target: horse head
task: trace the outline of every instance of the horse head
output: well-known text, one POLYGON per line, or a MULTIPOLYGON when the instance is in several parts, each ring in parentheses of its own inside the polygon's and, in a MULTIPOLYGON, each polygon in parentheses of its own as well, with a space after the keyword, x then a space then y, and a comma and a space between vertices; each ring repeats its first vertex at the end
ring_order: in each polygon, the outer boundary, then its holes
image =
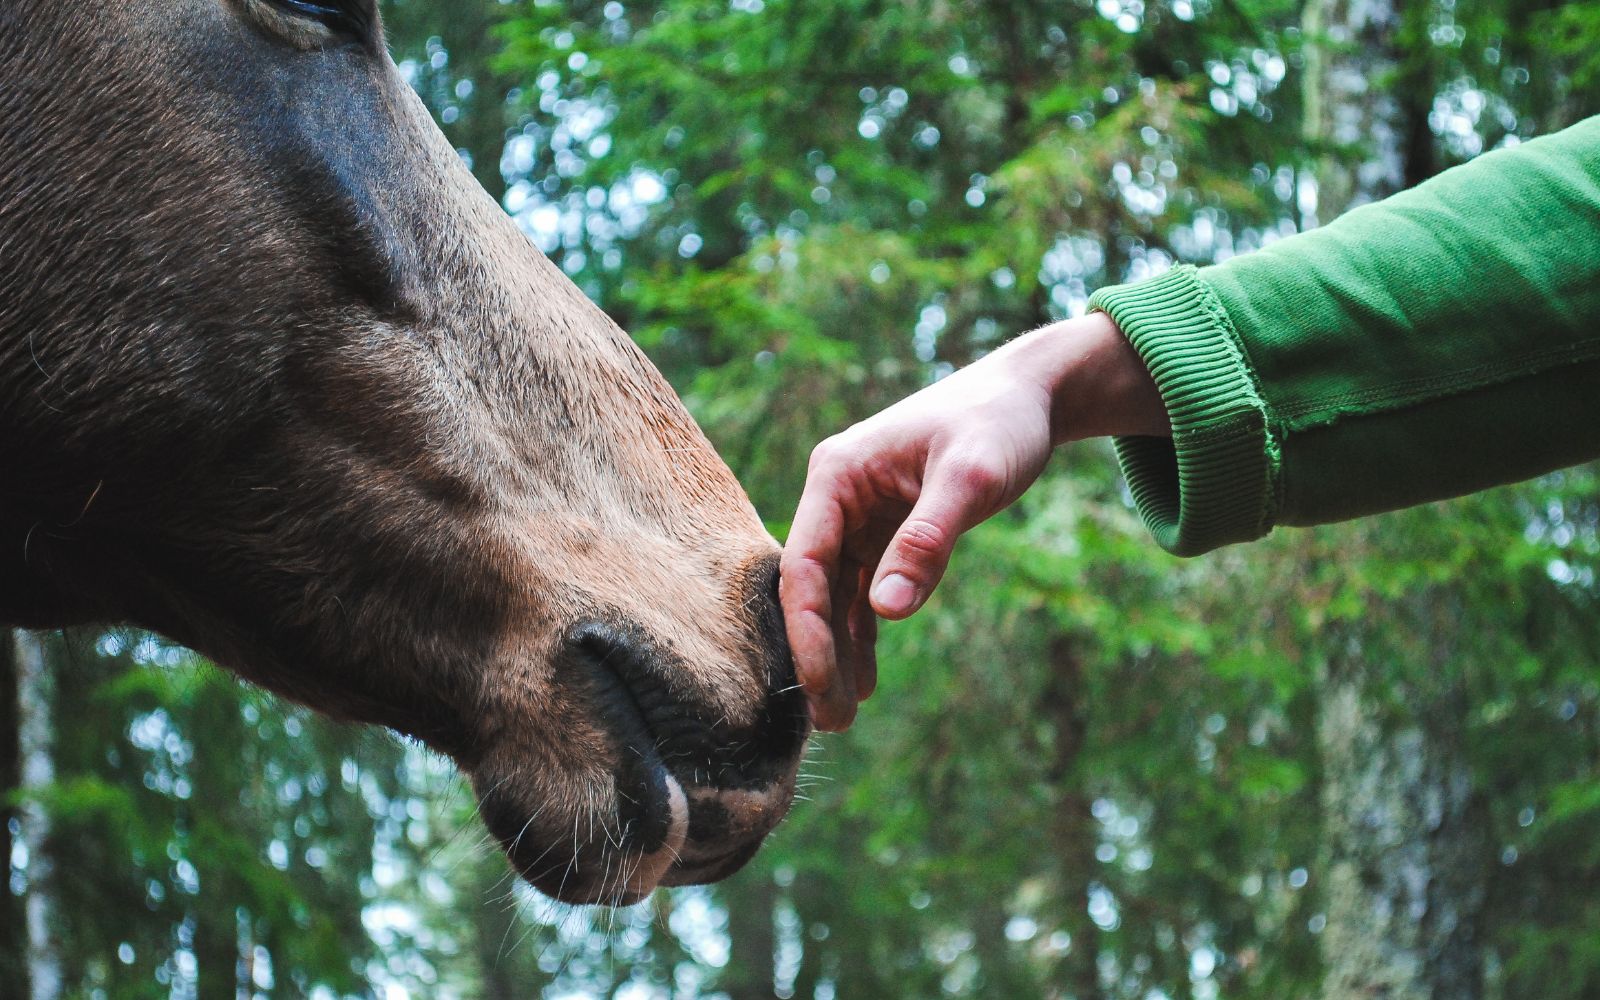
POLYGON ((339 718, 387 725, 449 755, 473 780, 482 816, 521 873, 541 890, 569 901, 631 902, 657 886, 717 880, 741 866, 788 808, 807 725, 776 602, 777 549, 739 485, 660 375, 629 339, 526 239, 476 183, 387 55, 374 0, 0 0, 0 573, 0 621, 43 627, 113 620, 157 630, 253 681, 339 718))

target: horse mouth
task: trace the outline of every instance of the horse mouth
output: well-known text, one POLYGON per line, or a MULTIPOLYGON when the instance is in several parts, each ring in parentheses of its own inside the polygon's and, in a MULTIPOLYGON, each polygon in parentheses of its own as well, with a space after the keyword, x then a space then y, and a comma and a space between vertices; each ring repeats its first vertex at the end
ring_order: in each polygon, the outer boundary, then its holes
POLYGON ((754 858, 762 842, 758 837, 745 843, 703 856, 685 857, 674 864, 662 878, 661 885, 669 887, 710 884, 728 878, 746 866, 754 858))
POLYGON ((472 768, 480 815, 522 877, 541 893, 568 904, 625 906, 638 902, 660 886, 704 884, 727 878, 746 865, 789 809, 809 723, 786 654, 753 666, 767 667, 767 691, 741 723, 729 723, 721 706, 694 701, 687 667, 664 656, 628 626, 589 621, 573 627, 565 634, 559 676, 567 709, 587 723, 565 747, 511 741, 472 768), (529 764, 540 759, 551 765, 553 784, 543 784, 529 764))
MULTIPOLYGON (((583 662, 593 711, 616 745, 615 773, 618 814, 624 830, 624 851, 650 855, 667 850, 671 858, 658 875, 659 884, 670 886, 704 884, 727 878, 745 866, 792 803, 794 774, 805 735, 803 709, 798 716, 801 727, 786 738, 727 730, 673 692, 666 679, 671 665, 633 629, 592 622, 573 628, 567 642, 583 662)), ((761 713, 769 728, 773 711, 761 713)))

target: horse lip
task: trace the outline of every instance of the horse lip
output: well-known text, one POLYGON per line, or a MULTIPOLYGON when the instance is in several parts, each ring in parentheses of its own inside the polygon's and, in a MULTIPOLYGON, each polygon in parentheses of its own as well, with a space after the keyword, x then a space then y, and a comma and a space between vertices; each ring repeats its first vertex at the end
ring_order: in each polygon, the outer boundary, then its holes
POLYGON ((703 858, 684 859, 674 864, 663 876, 661 885, 671 887, 709 884, 720 881, 736 873, 753 859, 762 843, 763 837, 757 837, 730 848, 703 858))

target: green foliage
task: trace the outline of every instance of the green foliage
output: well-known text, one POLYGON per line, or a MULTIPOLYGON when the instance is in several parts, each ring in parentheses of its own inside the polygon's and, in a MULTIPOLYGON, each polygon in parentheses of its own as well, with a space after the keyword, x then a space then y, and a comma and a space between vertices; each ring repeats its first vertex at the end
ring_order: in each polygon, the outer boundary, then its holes
MULTIPOLYGON (((1492 816, 1561 775, 1585 775, 1595 754, 1533 708, 1566 683, 1551 665, 1597 646, 1586 586, 1551 578, 1551 540, 1529 528, 1534 510, 1593 496, 1580 474, 1351 528, 1322 530, 1183 566, 1155 552, 1134 521, 1105 454, 1073 453, 1020 507, 972 537, 928 611, 884 635, 882 689, 851 736, 822 745, 827 777, 748 873, 723 891, 738 940, 771 941, 773 914, 803 958, 776 978, 803 996, 825 983, 846 996, 1042 995, 1067 982, 1077 995, 1304 995, 1317 991, 1321 783, 1315 699, 1326 657, 1353 627, 1381 642, 1392 669, 1374 703, 1405 711, 1408 686, 1467 682, 1478 705, 1469 734, 1492 816), (1466 631, 1443 677, 1414 620, 1469 609, 1466 631), (1500 788, 1531 761, 1506 759, 1511 746, 1542 762, 1542 778, 1500 788), (1530 632, 1529 606, 1549 620, 1530 632)), ((1322 150, 1301 135, 1301 9, 1290 4, 1093 6, 1016 3, 769 3, 521 4, 506 22, 500 71, 539 83, 523 93, 536 153, 520 163, 507 204, 583 286, 625 320, 679 387, 765 512, 791 510, 811 443, 1027 327, 1079 309, 1095 285, 1247 249, 1303 224, 1299 178, 1322 155, 1362 159, 1365 149, 1322 150), (647 214, 610 225, 552 226, 564 214, 604 219, 641 173, 663 183, 647 214), (604 126, 563 135, 593 114, 604 126)), ((1407 16, 1399 88, 1436 87, 1434 135, 1422 161, 1443 165, 1561 121, 1554 81, 1578 65, 1532 52, 1523 9, 1476 7, 1407 16)), ((1531 893, 1527 844, 1516 862, 1484 868, 1499 893, 1531 893)), ((1592 930, 1578 910, 1546 930, 1571 944, 1592 930)), ((1507 969, 1520 969, 1519 922, 1496 942, 1507 969)))
POLYGON ((232 991, 238 955, 268 955, 257 979, 303 995, 318 985, 344 995, 361 991, 372 947, 361 924, 362 890, 375 832, 373 818, 355 786, 358 760, 381 789, 385 758, 397 759, 395 743, 381 734, 342 728, 247 689, 189 655, 138 636, 111 634, 91 645, 51 642, 56 780, 36 801, 53 819, 48 851, 56 869, 51 883, 69 994, 120 997, 166 996, 177 981, 232 991))

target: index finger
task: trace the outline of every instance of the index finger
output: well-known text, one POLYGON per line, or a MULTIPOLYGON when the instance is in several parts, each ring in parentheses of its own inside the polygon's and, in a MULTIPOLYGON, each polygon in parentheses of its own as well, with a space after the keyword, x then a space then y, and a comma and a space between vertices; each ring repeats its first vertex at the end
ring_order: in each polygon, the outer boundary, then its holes
POLYGON ((838 651, 834 640, 832 596, 839 569, 845 526, 844 510, 835 492, 834 480, 814 470, 808 477, 780 562, 780 597, 797 676, 809 698, 821 698, 838 680, 838 651))

